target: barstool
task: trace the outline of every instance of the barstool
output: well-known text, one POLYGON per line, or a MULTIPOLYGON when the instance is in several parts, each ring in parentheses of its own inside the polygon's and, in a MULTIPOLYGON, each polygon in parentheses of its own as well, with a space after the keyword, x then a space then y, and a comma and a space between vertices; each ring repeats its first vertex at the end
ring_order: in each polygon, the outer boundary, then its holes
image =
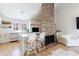
POLYGON ((28 47, 26 49, 27 53, 26 51, 27 55, 30 55, 31 53, 35 53, 37 56, 38 54, 36 50, 37 46, 36 37, 37 39, 36 33, 29 33, 28 36, 27 45, 28 47))
POLYGON ((45 49, 45 32, 41 32, 43 33, 40 33, 37 44, 39 51, 43 49, 45 49))

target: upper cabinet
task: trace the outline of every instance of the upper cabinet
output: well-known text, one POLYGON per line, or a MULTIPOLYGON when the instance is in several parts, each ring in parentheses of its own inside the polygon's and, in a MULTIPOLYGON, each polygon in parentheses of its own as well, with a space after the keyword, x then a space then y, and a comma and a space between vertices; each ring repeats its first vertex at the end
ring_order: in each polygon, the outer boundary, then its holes
POLYGON ((27 24, 21 24, 21 30, 26 31, 27 31, 27 24))
POLYGON ((18 31, 23 32, 27 32, 28 28, 29 25, 27 21, 16 21, 12 22, 12 28, 14 32, 18 31))
POLYGON ((19 29, 19 23, 13 23, 13 31, 18 31, 19 29))

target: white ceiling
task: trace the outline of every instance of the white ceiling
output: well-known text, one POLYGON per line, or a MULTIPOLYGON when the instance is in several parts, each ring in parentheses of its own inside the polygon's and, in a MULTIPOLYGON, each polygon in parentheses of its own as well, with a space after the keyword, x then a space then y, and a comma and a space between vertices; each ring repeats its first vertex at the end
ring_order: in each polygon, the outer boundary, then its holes
POLYGON ((40 12, 41 6, 43 4, 39 3, 0 3, 0 16, 4 17, 5 18, 15 19, 22 20, 28 20, 35 16, 36 14, 40 12))

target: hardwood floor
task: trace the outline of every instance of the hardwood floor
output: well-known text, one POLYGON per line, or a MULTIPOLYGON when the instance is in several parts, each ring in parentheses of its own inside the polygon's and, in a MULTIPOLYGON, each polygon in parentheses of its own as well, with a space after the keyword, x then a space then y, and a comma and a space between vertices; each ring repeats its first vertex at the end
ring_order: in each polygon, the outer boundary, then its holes
MULTIPOLYGON (((19 43, 17 42, 14 42, 10 43, 0 44, 0 56, 21 56, 22 55, 21 51, 19 47, 19 43)), ((43 50, 39 52, 39 56, 51 56, 52 53, 50 52, 54 52, 56 49, 61 48, 67 51, 68 50, 70 49, 74 51, 75 50, 71 49, 75 47, 70 48, 72 47, 66 47, 65 45, 58 43, 54 44, 51 44, 46 47, 46 49, 43 49, 43 50)), ((29 56, 38 56, 36 54, 32 54, 29 56)), ((77 49, 76 50, 79 52, 77 49)), ((26 57, 26 52, 25 55, 26 57)), ((77 48, 79 48, 78 46, 77 48)))
MULTIPOLYGON (((51 52, 53 51, 53 53, 56 49, 61 48, 65 50, 68 50, 69 48, 62 44, 58 43, 54 44, 56 43, 52 44, 51 44, 46 47, 46 49, 44 49, 39 52, 39 56, 48 56, 52 54, 51 52)), ((29 56, 38 56, 36 54, 32 54, 29 56)), ((25 53, 25 55, 26 55, 26 54, 25 53)))
MULTIPOLYGON (((53 56, 53 54, 56 50, 60 48, 64 50, 65 51, 69 51, 70 50, 76 53, 78 53, 71 48, 72 47, 68 47, 60 43, 55 43, 57 44, 51 44, 46 47, 47 48, 39 52, 39 55, 33 54, 29 55, 32 56, 53 56)), ((78 46, 77 48, 79 48, 78 46)), ((73 48, 74 48, 74 47, 73 46, 73 48)), ((78 50, 78 52, 79 52, 79 51, 78 50)), ((79 53, 78 54, 79 56, 79 53)), ((71 55, 72 57, 72 54, 71 55)))
POLYGON ((20 56, 21 54, 21 53, 18 42, 14 42, 10 43, 0 44, 0 56, 20 56))

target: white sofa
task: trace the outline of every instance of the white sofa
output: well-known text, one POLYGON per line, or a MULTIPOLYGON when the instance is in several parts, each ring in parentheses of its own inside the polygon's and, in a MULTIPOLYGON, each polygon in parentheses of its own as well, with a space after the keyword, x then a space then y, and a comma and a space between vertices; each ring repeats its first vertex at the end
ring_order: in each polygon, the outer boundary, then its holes
POLYGON ((62 43, 66 45, 67 46, 79 46, 79 38, 75 35, 67 34, 57 33, 57 41, 62 43))

